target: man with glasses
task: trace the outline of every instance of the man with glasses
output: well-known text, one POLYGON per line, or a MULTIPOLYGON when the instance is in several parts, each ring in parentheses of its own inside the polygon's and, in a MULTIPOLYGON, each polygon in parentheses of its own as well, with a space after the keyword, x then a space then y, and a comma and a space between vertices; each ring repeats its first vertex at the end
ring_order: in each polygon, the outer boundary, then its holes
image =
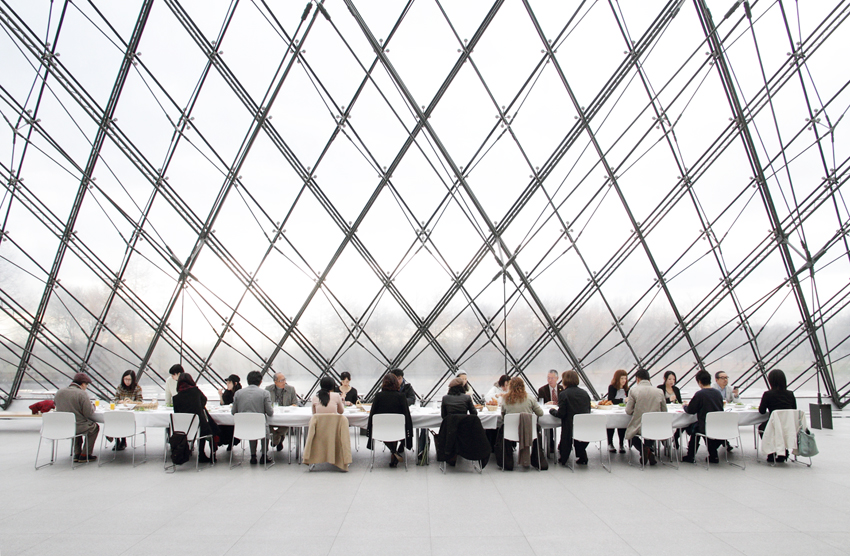
POLYGON ((737 402, 739 397, 739 389, 736 387, 733 388, 729 386, 729 378, 727 373, 722 371, 715 372, 715 384, 712 386, 722 394, 723 400, 729 403, 737 402))
MULTIPOLYGON (((279 372, 274 375, 274 384, 265 388, 270 394, 273 405, 278 406, 299 406, 298 397, 294 387, 288 384, 283 373, 279 372)), ((283 440, 288 432, 289 427, 285 426, 269 426, 272 433, 272 443, 279 452, 283 449, 283 440)))
MULTIPOLYGON (((729 386, 729 378, 727 373, 722 371, 715 372, 715 382, 712 387, 720 392, 723 400, 728 403, 739 402, 739 389, 736 387, 733 388, 729 386)), ((733 446, 728 441, 724 441, 726 449, 731 452, 733 450, 733 446)))

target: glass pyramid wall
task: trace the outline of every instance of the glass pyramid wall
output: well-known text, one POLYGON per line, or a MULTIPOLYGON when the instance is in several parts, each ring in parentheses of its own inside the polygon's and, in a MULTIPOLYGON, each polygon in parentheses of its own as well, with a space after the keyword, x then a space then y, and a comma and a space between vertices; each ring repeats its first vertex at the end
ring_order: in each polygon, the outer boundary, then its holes
POLYGON ((759 395, 771 368, 785 369, 792 389, 822 392, 843 407, 850 395, 850 211, 843 195, 848 173, 850 6, 846 2, 574 1, 329 0, 325 2, 128 0, 120 2, 0 0, 0 167, 5 185, 0 203, 0 403, 63 386, 81 369, 93 376, 96 395, 109 396, 124 369, 139 370, 147 393, 161 391, 167 369, 178 361, 216 389, 230 373, 283 371, 302 396, 313 392, 322 373, 350 372, 361 394, 369 394, 388 368, 402 367, 424 402, 444 393, 446 381, 463 368, 480 394, 504 372, 541 385, 548 370, 577 369, 593 394, 604 390, 614 370, 647 368, 654 377, 671 369, 686 383, 698 369, 727 371, 746 394, 759 395))

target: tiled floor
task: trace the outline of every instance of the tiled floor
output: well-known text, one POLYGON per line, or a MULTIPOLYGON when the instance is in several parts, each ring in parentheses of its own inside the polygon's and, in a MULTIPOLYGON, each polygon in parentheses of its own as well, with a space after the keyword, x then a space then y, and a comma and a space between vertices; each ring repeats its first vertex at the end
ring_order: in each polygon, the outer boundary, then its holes
POLYGON ((348 474, 323 466, 310 473, 305 466, 279 464, 269 470, 247 466, 230 471, 225 464, 199 473, 187 468, 168 475, 161 468, 162 447, 159 430, 152 430, 148 464, 132 469, 127 451, 115 463, 99 468, 94 464, 72 471, 65 455, 58 464, 35 472, 32 467, 38 436, 37 420, 0 421, 0 554, 127 555, 182 554, 227 555, 287 553, 301 555, 450 555, 466 553, 513 556, 597 553, 662 555, 737 554, 850 554, 850 419, 836 419, 835 431, 816 431, 820 452, 812 468, 786 464, 773 468, 755 464, 751 434, 744 433, 748 467, 745 471, 723 465, 705 469, 687 464, 679 470, 659 466, 643 471, 627 466, 625 456, 615 456, 611 475, 600 468, 592 451, 591 465, 574 473, 556 466, 545 472, 520 470, 503 474, 492 464, 479 476, 464 462, 444 475, 437 466, 388 469, 388 455, 379 453, 380 466, 370 473, 363 443, 348 474))

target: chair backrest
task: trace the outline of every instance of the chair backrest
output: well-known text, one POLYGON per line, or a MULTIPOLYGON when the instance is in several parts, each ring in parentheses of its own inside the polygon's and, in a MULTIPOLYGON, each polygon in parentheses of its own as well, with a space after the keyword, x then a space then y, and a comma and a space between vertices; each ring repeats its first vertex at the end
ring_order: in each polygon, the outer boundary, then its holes
POLYGON ((651 412, 642 414, 641 421, 641 431, 640 435, 645 439, 650 440, 665 440, 674 436, 673 423, 676 416, 674 413, 662 412, 651 412))
POLYGON ((379 414, 372 417, 371 439, 386 442, 402 440, 406 439, 405 420, 404 414, 379 414))
POLYGON ((781 420, 786 415, 791 415, 791 419, 795 424, 796 428, 795 432, 799 432, 801 425, 805 426, 805 415, 802 410, 792 409, 788 409, 786 410, 777 410, 771 411, 769 420, 775 420, 773 419, 781 420))
POLYGON ((607 422, 608 416, 604 414, 596 414, 588 413, 586 414, 575 414, 573 420, 573 439, 583 442, 594 442, 607 441, 607 422))
POLYGON ((76 433, 76 417, 74 413, 66 412, 54 412, 43 413, 42 422, 41 436, 46 439, 55 440, 73 438, 76 433))
POLYGON ((719 440, 729 440, 741 436, 738 427, 739 417, 737 413, 716 411, 706 414, 706 437, 719 440))
MULTIPOLYGON (((503 435, 505 440, 514 441, 519 441, 519 431, 520 413, 506 414, 503 420, 503 435)), ((537 439, 537 415, 532 412, 531 416, 532 438, 537 439)))
POLYGON ((195 414, 187 413, 173 413, 170 417, 170 423, 172 432, 185 432, 189 441, 193 441, 196 437, 199 427, 199 420, 195 414), (194 421, 191 419, 194 417, 194 421))
POLYGON ((267 433, 266 422, 266 415, 262 413, 238 413, 234 415, 234 428, 233 437, 242 440, 253 440, 264 439, 267 433))
POLYGON ((135 413, 128 411, 111 411, 104 413, 104 424, 102 434, 111 437, 122 438, 135 435, 136 430, 135 413))

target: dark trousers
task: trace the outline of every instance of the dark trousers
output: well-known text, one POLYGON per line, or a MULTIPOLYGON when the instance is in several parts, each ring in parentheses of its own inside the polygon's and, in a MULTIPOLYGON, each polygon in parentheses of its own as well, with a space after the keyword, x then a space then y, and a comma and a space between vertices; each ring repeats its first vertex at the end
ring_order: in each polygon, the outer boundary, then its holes
MULTIPOLYGON (((638 452, 642 454, 642 449, 643 445, 641 439, 636 436, 631 439, 631 444, 638 452)), ((654 451, 654 442, 650 442, 646 444, 653 453, 654 451)))
POLYGON ((566 464, 568 461, 572 448, 575 447, 576 457, 577 460, 587 460, 587 453, 586 449, 589 443, 573 440, 572 437, 565 435, 562 433, 558 449, 559 449, 559 463, 566 464))
MULTIPOLYGON (((85 444, 88 456, 92 454, 100 428, 98 424, 94 422, 90 422, 84 425, 77 425, 76 434, 85 433, 85 444)), ((83 439, 81 438, 75 438, 74 455, 77 456, 81 454, 83 439)))
MULTIPOLYGON (((626 428, 618 428, 616 430, 618 434, 621 447, 624 443, 626 428)), ((608 444, 613 446, 613 441, 614 429, 607 429, 608 444)))
MULTIPOLYGON (((690 438, 688 448, 688 456, 692 458, 694 457, 699 447, 700 438, 697 434, 696 426, 692 425, 693 428, 689 427, 690 438)), ((723 444, 723 441, 710 439, 707 439, 707 445, 709 457, 716 460, 718 457, 718 447, 723 444)))

